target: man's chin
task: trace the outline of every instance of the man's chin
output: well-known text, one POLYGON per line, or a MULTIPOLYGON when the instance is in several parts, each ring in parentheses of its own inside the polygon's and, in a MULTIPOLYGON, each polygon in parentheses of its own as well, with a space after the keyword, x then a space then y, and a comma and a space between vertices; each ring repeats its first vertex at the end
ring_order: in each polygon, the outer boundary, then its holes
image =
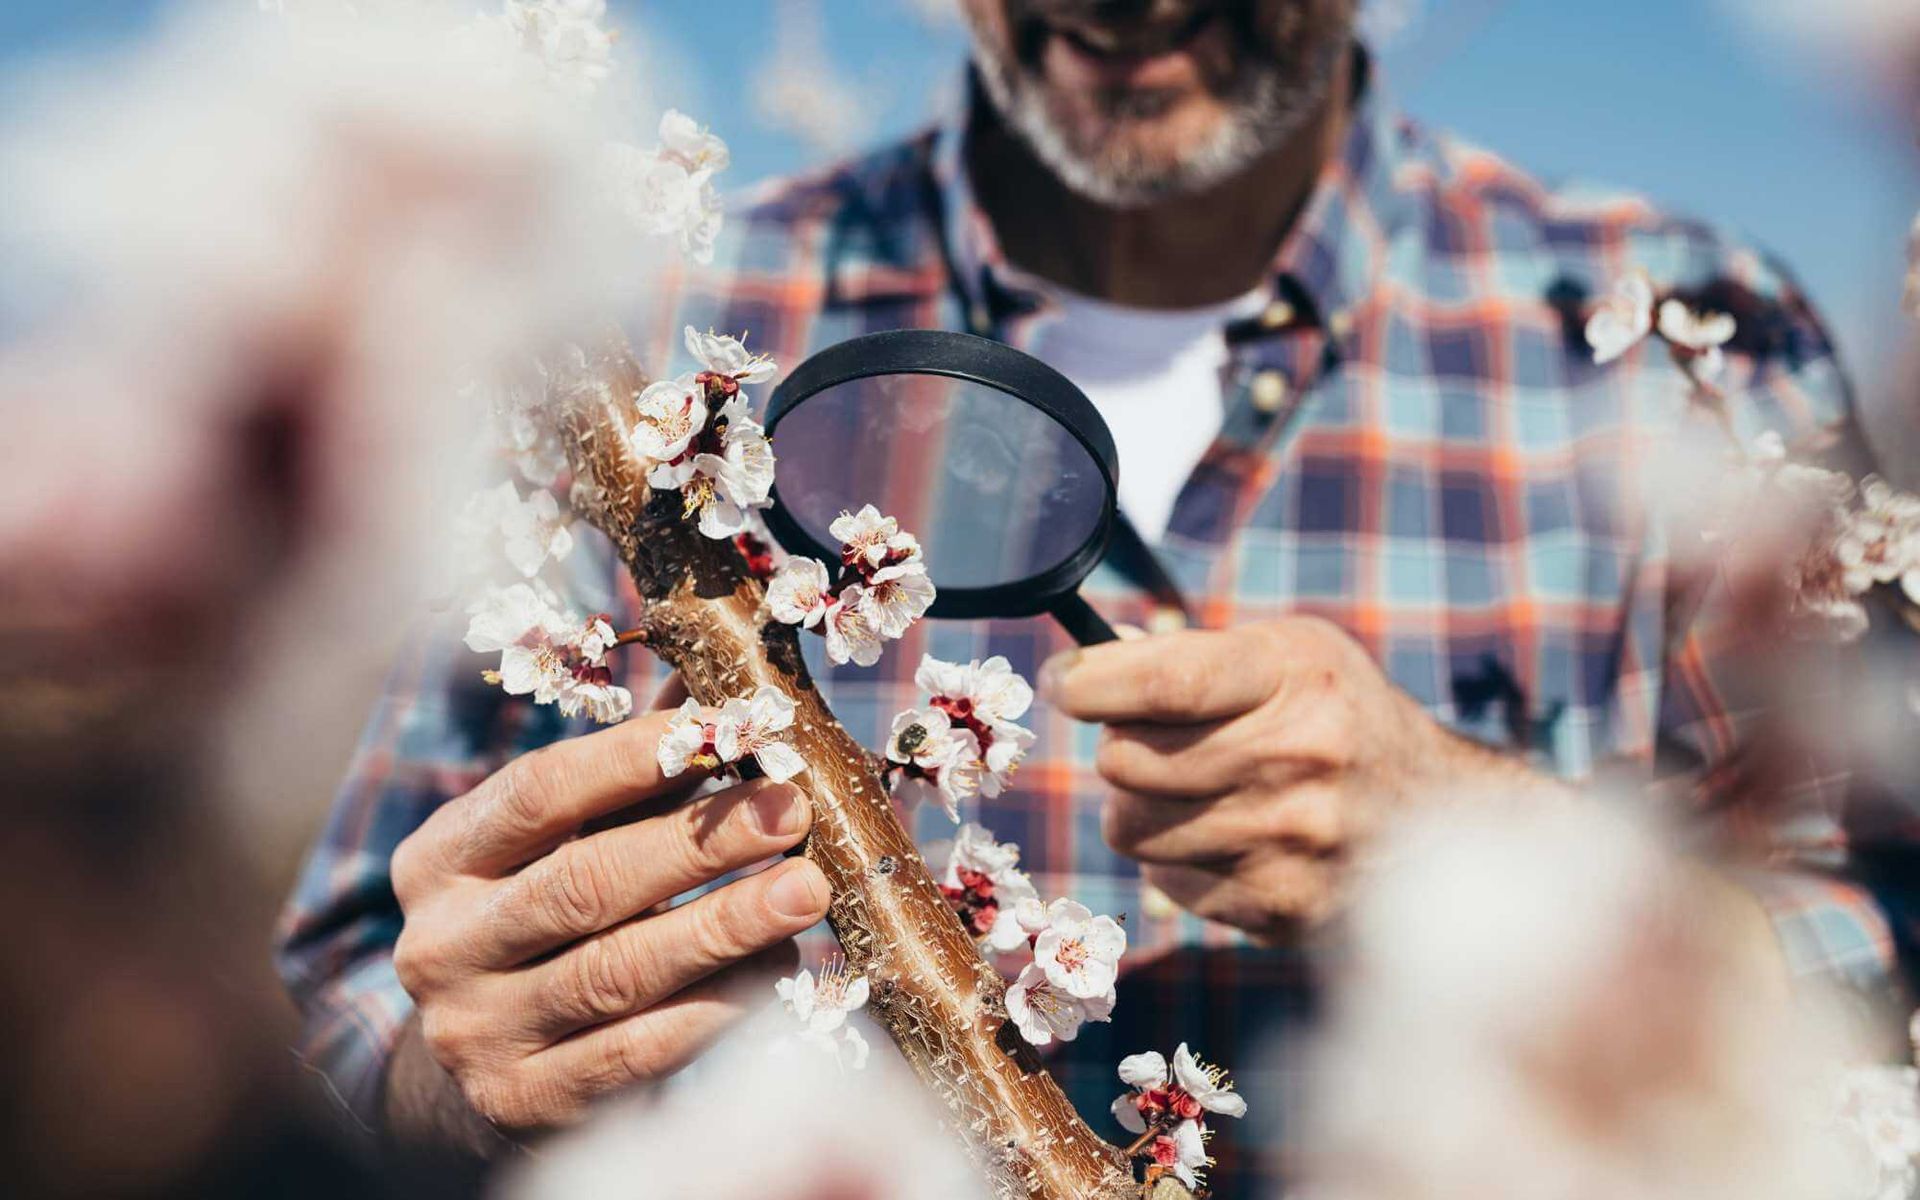
POLYGON ((1077 119, 1056 121, 1054 126, 1062 131, 1069 156, 1077 163, 1079 179, 1067 180, 1105 202, 1127 206, 1146 204, 1187 190, 1197 148, 1211 145, 1225 136, 1226 116, 1216 111, 1193 111, 1203 106, 1189 103, 1149 115, 1076 114, 1077 119))

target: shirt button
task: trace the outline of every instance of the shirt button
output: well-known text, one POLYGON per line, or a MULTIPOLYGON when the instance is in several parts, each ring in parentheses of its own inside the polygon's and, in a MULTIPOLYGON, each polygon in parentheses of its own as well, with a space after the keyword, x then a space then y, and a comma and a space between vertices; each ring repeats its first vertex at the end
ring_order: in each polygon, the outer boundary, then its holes
POLYGON ((1351 312, 1342 310, 1333 314, 1330 318, 1328 324, 1329 331, 1336 339, 1343 340, 1351 334, 1354 322, 1351 312))
POLYGON ((1286 378, 1280 371, 1268 369, 1258 372, 1251 381, 1251 399, 1254 406, 1260 412, 1270 415, 1277 413, 1286 402, 1290 389, 1286 378))
POLYGON ((1283 300, 1275 300, 1267 305, 1259 317, 1260 324, 1267 329, 1280 329, 1292 324, 1295 316, 1295 311, 1292 305, 1283 300))

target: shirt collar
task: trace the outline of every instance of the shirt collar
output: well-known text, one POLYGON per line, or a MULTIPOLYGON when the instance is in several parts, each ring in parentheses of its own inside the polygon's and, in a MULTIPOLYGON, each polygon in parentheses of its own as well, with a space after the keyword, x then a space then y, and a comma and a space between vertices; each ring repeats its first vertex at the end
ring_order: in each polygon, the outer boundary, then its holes
MULTIPOLYGON (((1348 334, 1354 309, 1376 291, 1393 236, 1413 217, 1413 204, 1404 169, 1411 128, 1394 107, 1366 53, 1359 50, 1357 97, 1340 150, 1325 164, 1299 216, 1275 256, 1270 279, 1276 296, 1295 304, 1304 299, 1311 310, 1303 315, 1326 331, 1336 348, 1348 334)), ((962 152, 968 100, 963 99, 936 125, 930 163, 942 200, 943 238, 971 329, 985 333, 1007 317, 1041 311, 1049 305, 1047 285, 1008 262, 990 222, 978 206, 968 182, 962 152)))

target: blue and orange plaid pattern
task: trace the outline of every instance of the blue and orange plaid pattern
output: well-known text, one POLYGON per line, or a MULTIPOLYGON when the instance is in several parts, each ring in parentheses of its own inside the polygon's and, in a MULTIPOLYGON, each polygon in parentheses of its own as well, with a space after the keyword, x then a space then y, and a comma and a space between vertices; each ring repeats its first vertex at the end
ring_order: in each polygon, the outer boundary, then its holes
MULTIPOLYGON (((1739 723, 1716 689, 1712 656, 1692 626, 1674 625, 1679 574, 1643 474, 1686 407, 1678 375, 1654 349, 1596 368, 1579 336, 1579 307, 1635 265, 1673 288, 1737 287, 1765 302, 1765 337, 1743 339, 1729 366, 1741 427, 1800 431, 1849 417, 1847 389, 1823 330, 1775 267, 1707 228, 1665 217, 1637 198, 1550 189, 1491 154, 1400 119, 1375 85, 1273 265, 1269 315, 1229 329, 1228 414, 1220 434, 1186 484, 1157 552, 1209 628, 1310 612, 1342 625, 1438 720, 1574 780, 1611 769, 1707 771, 1737 750, 1739 723)), ((760 190, 731 219, 721 266, 675 278, 674 301, 629 330, 664 371, 682 323, 751 334, 751 345, 787 365, 842 338, 897 326, 969 329, 1021 345, 1051 310, 1004 262, 953 176, 957 136, 950 126, 814 176, 760 190)), ((1280 1044, 1315 1008, 1311 951, 1255 948, 1233 931, 1186 916, 1142 912, 1136 868, 1102 843, 1095 729, 1067 721, 1040 699, 1030 717, 1039 743, 1009 792, 968 814, 1022 849, 1040 890, 1126 916, 1131 943, 1114 1024, 1090 1026, 1054 1059, 1056 1072, 1100 1130, 1121 1055, 1189 1040, 1210 1059, 1233 1064, 1257 1116, 1219 1131, 1220 1193, 1249 1196, 1284 1173, 1286 1068, 1253 1072, 1258 1047, 1280 1044)), ((522 751, 576 731, 553 716, 485 686, 455 618, 425 627, 397 666, 281 927, 280 963, 308 1021, 304 1054, 370 1124, 377 1110, 382 1064, 409 1007, 389 960, 401 919, 387 881, 390 850, 432 810, 522 751)), ((1893 927, 1868 893, 1845 878, 1849 849, 1829 787, 1799 809, 1775 848, 1783 869, 1757 881, 1794 970, 1878 990, 1896 979, 1893 927)), ((812 664, 838 716, 869 745, 882 744, 891 714, 918 699, 910 677, 923 652, 954 660, 1003 653, 1028 677, 1067 640, 1047 619, 919 624, 873 669, 812 664)), ((636 596, 602 541, 590 534, 570 563, 579 608, 631 614, 636 596)), ((1110 621, 1148 625, 1150 601, 1120 573, 1103 565, 1085 592, 1110 621)), ((655 665, 636 654, 626 668, 641 701, 655 686, 655 665)), ((945 837, 943 817, 914 816, 924 838, 945 837)))

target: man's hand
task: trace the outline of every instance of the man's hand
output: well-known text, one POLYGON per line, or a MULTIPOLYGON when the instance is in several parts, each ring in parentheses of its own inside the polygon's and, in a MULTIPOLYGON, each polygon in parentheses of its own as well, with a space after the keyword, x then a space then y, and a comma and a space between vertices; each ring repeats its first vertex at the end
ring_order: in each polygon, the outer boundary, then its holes
POLYGON ((809 803, 794 785, 752 781, 676 806, 684 781, 663 779, 654 755, 670 713, 658 713, 528 753, 435 813, 394 852, 391 879, 406 920, 393 954, 399 978, 418 1006, 417 1045, 398 1050, 388 1083, 388 1111, 395 1127, 449 1124, 418 1110, 446 1103, 447 1090, 497 1129, 516 1133, 567 1123, 598 1094, 669 1075, 693 1059, 752 1005, 766 1001, 765 977, 793 966, 792 937, 822 919, 830 899, 826 879, 812 862, 793 858, 676 907, 665 907, 674 896, 796 845, 810 825, 809 803), (445 1069, 438 1101, 401 1069, 408 1057, 445 1069), (595 821, 650 800, 638 819, 587 833, 595 821))
POLYGON ((1106 724, 1096 763, 1115 791, 1103 813, 1103 832, 1110 846, 1143 863, 1143 877, 1185 908, 1270 941, 1284 940, 1333 910, 1343 864, 1387 816, 1403 805, 1446 795, 1556 787, 1513 761, 1443 729, 1410 697, 1393 686, 1357 643, 1332 623, 1312 618, 1288 618, 1222 632, 1181 632, 1090 647, 1053 660, 1041 671, 1042 687, 1059 708, 1078 719, 1106 724))

